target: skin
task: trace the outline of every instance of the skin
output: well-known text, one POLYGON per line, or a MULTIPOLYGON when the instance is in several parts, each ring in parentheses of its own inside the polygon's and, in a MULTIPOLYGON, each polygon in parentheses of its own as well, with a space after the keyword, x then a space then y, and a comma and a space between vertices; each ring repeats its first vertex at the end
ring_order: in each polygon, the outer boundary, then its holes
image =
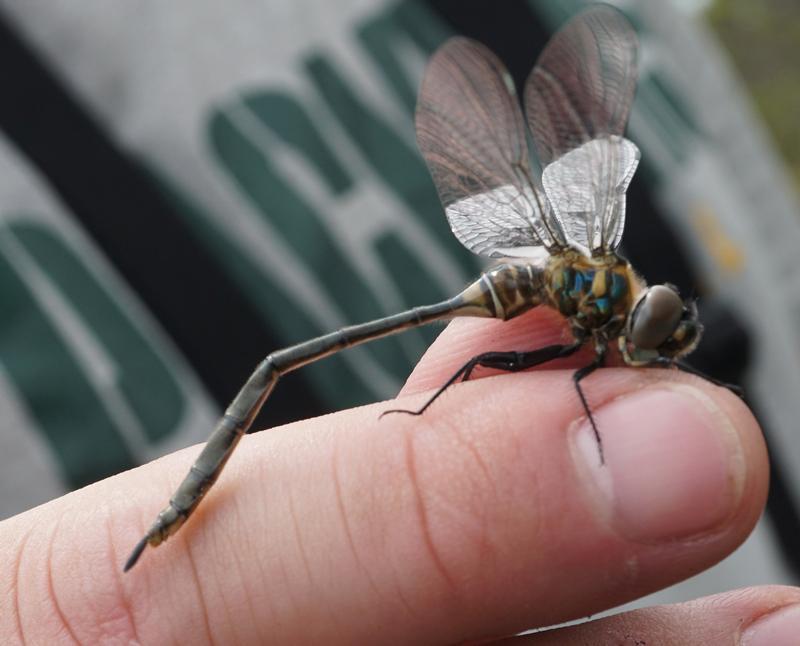
MULTIPOLYGON (((451 389, 421 417, 390 415, 378 421, 384 402, 246 436, 214 491, 181 531, 158 549, 148 549, 135 569, 123 576, 122 562, 195 457, 199 447, 189 448, 68 495, 0 523, 0 643, 36 643, 448 643, 483 641, 594 614, 681 580, 720 561, 747 537, 764 507, 768 478, 767 457, 759 427, 744 403, 727 391, 676 371, 609 368, 592 375, 584 384, 604 438, 608 464, 600 468, 571 381, 572 370, 590 357, 582 352, 550 369, 511 375, 478 370, 474 380, 451 389), (671 450, 681 470, 660 469, 671 450)), ((746 628, 770 612, 800 602, 798 589, 764 586, 677 606, 652 608, 518 639, 545 644, 736 644, 746 628)), ((470 356, 486 350, 529 349, 565 340, 564 320, 544 308, 507 323, 464 319, 451 324, 427 353, 400 394, 397 404, 414 409, 470 356)))

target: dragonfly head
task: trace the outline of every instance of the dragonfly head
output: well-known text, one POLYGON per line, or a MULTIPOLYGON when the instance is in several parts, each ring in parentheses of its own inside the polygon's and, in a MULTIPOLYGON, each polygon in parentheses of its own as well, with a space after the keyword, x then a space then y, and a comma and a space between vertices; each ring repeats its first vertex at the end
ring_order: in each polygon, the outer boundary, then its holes
POLYGON ((687 354, 695 348, 700 339, 702 329, 694 299, 682 301, 676 287, 669 284, 648 287, 635 304, 625 332, 625 340, 634 351, 656 353, 661 357, 676 358, 687 354))

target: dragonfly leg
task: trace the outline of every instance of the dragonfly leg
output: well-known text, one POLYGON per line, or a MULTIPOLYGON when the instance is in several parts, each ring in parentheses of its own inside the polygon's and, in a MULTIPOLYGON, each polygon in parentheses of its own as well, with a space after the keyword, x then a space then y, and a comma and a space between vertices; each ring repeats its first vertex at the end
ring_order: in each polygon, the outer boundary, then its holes
POLYGON ((664 357, 658 357, 644 365, 648 366, 669 367, 674 367, 684 372, 697 376, 710 382, 717 386, 724 388, 743 399, 744 397, 744 391, 741 386, 719 380, 682 361, 671 359, 664 357))
POLYGON ((577 370, 573 375, 573 381, 582 405, 592 428, 598 448, 600 460, 600 465, 604 464, 604 455, 602 441, 597 425, 595 421, 580 383, 584 379, 604 364, 606 355, 606 348, 599 348, 594 360, 589 364, 577 370))
POLYGON ((741 386, 721 381, 687 364, 680 361, 673 361, 674 365, 680 370, 687 373, 698 376, 709 381, 715 385, 725 388, 741 398, 744 398, 744 391, 741 386))
POLYGON ((458 381, 464 381, 468 380, 475 368, 479 366, 513 372, 520 371, 537 366, 556 359, 567 357, 573 354, 582 346, 584 342, 577 342, 570 344, 557 344, 543 347, 536 350, 524 352, 510 351, 505 352, 497 351, 486 352, 473 357, 462 366, 417 410, 399 409, 392 409, 382 412, 381 417, 390 413, 403 413, 413 415, 421 415, 445 390, 458 381))

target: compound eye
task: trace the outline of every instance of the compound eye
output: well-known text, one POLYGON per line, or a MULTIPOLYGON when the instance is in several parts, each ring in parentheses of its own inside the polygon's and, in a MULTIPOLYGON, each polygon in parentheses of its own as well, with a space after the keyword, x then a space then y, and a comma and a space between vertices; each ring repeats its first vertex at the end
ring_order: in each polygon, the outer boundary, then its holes
POLYGON ((647 293, 640 301, 632 315, 631 332, 630 339, 636 347, 646 350, 655 350, 670 337, 677 327, 681 319, 683 311, 683 304, 676 291, 664 285, 658 285, 648 289, 647 293))

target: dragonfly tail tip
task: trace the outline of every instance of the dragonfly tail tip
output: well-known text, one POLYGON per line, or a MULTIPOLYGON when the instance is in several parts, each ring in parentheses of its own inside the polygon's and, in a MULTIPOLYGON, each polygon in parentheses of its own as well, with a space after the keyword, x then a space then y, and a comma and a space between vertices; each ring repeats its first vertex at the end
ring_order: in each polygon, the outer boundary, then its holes
POLYGON ((137 562, 148 543, 148 537, 146 534, 136 545, 133 550, 131 554, 124 565, 123 572, 128 572, 137 562))

